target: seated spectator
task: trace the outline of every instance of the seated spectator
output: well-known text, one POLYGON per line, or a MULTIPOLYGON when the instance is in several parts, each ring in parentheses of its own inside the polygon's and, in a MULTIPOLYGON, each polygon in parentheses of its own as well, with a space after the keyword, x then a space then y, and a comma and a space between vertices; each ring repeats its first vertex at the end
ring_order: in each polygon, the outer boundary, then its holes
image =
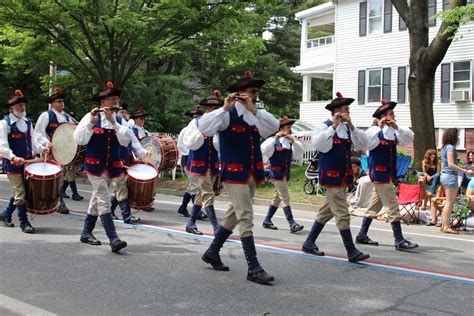
POLYGON ((423 171, 425 179, 426 184, 430 184, 429 191, 432 197, 435 195, 436 189, 440 182, 440 174, 438 170, 438 155, 436 149, 428 149, 425 154, 422 164, 423 171))
POLYGON ((432 226, 441 227, 441 223, 438 224, 437 219, 437 214, 442 212, 443 207, 446 200, 445 191, 443 186, 440 186, 437 192, 436 196, 431 199, 431 221, 427 223, 427 226, 432 226))
POLYGON ((360 158, 356 157, 352 157, 351 159, 353 175, 353 183, 349 185, 348 186, 348 191, 351 192, 355 191, 356 188, 359 182, 359 178, 366 176, 366 172, 362 169, 361 162, 360 158))
MULTIPOLYGON (((468 151, 466 155, 466 159, 463 165, 467 169, 474 169, 474 151, 468 151)), ((472 178, 472 176, 467 174, 463 174, 463 177, 462 182, 460 186, 463 188, 467 188, 468 186, 468 184, 472 178)))

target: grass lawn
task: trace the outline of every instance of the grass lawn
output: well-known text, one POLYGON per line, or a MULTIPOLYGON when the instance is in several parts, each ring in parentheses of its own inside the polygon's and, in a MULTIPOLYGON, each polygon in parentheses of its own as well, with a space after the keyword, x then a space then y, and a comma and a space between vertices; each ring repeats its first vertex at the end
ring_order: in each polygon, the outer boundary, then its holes
MULTIPOLYGON (((305 175, 306 165, 299 167, 293 167, 291 173, 289 187, 291 202, 312 204, 319 205, 322 203, 324 196, 308 195, 304 193, 303 188, 306 179, 305 175)), ((159 188, 166 188, 185 191, 187 184, 187 178, 179 172, 177 172, 175 181, 170 180, 172 175, 167 175, 163 178, 161 180, 158 185, 159 188)), ((255 196, 258 198, 267 199, 271 200, 273 196, 274 188, 271 183, 263 183, 258 186, 255 196)), ((226 195, 225 191, 221 193, 226 195)))

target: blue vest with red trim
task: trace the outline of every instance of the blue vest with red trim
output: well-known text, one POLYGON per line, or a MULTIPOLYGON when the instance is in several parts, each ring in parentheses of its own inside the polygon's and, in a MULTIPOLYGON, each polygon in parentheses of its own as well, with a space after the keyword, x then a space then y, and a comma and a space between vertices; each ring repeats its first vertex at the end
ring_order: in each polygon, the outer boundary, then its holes
POLYGON ((187 161, 187 168, 188 172, 198 176, 205 176, 210 169, 210 175, 212 176, 216 175, 219 171, 219 164, 218 153, 214 147, 213 142, 213 137, 204 137, 204 142, 202 146, 197 150, 189 150, 189 153, 187 161))
MULTIPOLYGON (((49 110, 48 109, 47 114, 48 112, 49 122, 46 128, 46 133, 50 139, 50 141, 55 130, 59 125, 60 123, 58 122, 56 114, 51 110, 49 110)), ((63 113, 65 116, 66 122, 69 122, 70 120, 69 115, 63 113)))
MULTIPOLYGON (((331 187, 343 187, 343 186, 353 182, 353 174, 351 160, 351 149, 352 143, 350 135, 350 131, 348 128, 348 139, 339 138, 336 131, 333 137, 333 145, 331 150, 326 153, 318 152, 319 174, 319 180, 321 185, 331 187)), ((329 120, 324 122, 330 129, 333 122, 329 120)))
MULTIPOLYGON (((120 146, 120 159, 124 165, 128 165, 127 166, 131 164, 133 159, 132 150, 132 142, 130 142, 128 146, 120 146)), ((123 120, 121 117, 117 116, 116 115, 116 120, 121 126, 123 122, 123 120)))
POLYGON ((384 138, 383 131, 380 131, 378 135, 380 140, 379 144, 376 148, 369 151, 368 161, 369 173, 370 180, 374 183, 389 183, 396 179, 397 169, 397 161, 396 150, 398 141, 395 137, 395 140, 388 140, 384 138))
MULTIPOLYGON (((132 130, 135 135, 140 142, 144 137, 140 138, 139 136, 139 132, 137 128, 136 127, 132 127, 132 130)), ((150 136, 150 135, 146 130, 145 133, 145 137, 150 136)))
POLYGON ((99 116, 98 122, 92 127, 93 133, 86 147, 84 167, 85 172, 99 177, 104 171, 108 172, 110 177, 112 178, 120 176, 122 172, 122 162, 120 159, 120 148, 121 146, 116 135, 115 130, 101 128, 101 120, 99 116))
POLYGON ((269 159, 270 165, 270 179, 277 180, 283 180, 286 176, 286 180, 289 181, 290 179, 290 175, 292 156, 292 149, 288 149, 284 148, 279 140, 275 140, 275 146, 274 144, 275 150, 273 154, 269 159))
POLYGON ((251 175, 254 176, 255 182, 260 184, 264 179, 264 165, 262 161, 262 155, 260 147, 260 135, 257 127, 248 125, 238 114, 236 109, 232 108, 229 112, 229 125, 226 130, 219 132, 220 153, 221 163, 221 176, 224 182, 240 184, 248 184, 251 175))
MULTIPOLYGON (((28 119, 26 119, 27 125, 27 129, 26 133, 21 132, 16 126, 16 122, 12 124, 9 115, 4 119, 8 124, 10 128, 10 132, 8 135, 8 140, 9 146, 15 156, 25 159, 32 159, 33 157, 31 133, 32 125, 31 121, 28 119)), ((23 173, 24 169, 24 165, 15 165, 9 160, 3 157, 2 166, 6 173, 23 173)))

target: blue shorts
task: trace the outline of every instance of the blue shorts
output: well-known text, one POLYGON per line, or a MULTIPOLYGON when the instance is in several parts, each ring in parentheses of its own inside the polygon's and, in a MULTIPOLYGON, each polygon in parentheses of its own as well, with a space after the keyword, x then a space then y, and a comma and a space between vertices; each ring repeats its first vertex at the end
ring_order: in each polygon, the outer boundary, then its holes
POLYGON ((457 189, 458 187, 458 178, 456 175, 446 174, 447 173, 442 173, 440 178, 441 186, 442 184, 445 189, 457 189))

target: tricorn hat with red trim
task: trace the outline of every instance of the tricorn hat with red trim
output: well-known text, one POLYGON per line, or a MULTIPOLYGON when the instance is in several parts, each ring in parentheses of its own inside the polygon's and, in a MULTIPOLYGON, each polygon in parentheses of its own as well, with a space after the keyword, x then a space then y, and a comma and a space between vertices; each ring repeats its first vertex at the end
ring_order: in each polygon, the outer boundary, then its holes
POLYGON ((27 101, 23 94, 21 90, 17 89, 16 91, 15 89, 15 94, 13 97, 12 96, 8 102, 8 106, 10 107, 16 104, 21 103, 26 103, 27 101))
POLYGON ((199 102, 199 105, 206 106, 216 107, 220 107, 224 105, 224 101, 225 100, 221 99, 221 94, 219 90, 215 90, 212 95, 204 99, 199 102))
POLYGON ((134 119, 143 117, 147 117, 150 115, 144 110, 146 109, 142 106, 139 106, 139 107, 135 113, 130 116, 131 119, 134 119))
POLYGON ((195 107, 185 112, 184 115, 189 117, 191 118, 195 118, 193 117, 198 116, 203 115, 203 111, 200 109, 200 105, 198 103, 195 107))
POLYGON ((377 108, 373 115, 374 118, 381 119, 381 115, 385 113, 386 111, 390 109, 394 109, 396 107, 397 103, 392 101, 387 101, 383 99, 382 98, 381 103, 382 105, 377 108))
POLYGON ((250 71, 246 71, 244 74, 244 77, 241 78, 227 88, 227 91, 232 92, 238 92, 251 87, 255 87, 260 89, 265 83, 265 81, 263 80, 255 79, 250 71))
POLYGON ((108 83, 107 81, 107 89, 101 91, 96 95, 94 96, 92 100, 95 101, 100 101, 107 98, 112 96, 116 96, 120 97, 122 92, 122 90, 115 88, 113 83, 109 81, 108 83))
POLYGON ((332 100, 332 102, 326 105, 325 108, 326 109, 330 111, 343 106, 349 105, 354 102, 354 99, 352 98, 344 98, 340 92, 336 92, 336 98, 332 100))
POLYGON ((285 127, 283 126, 289 125, 291 126, 292 125, 297 121, 293 119, 290 119, 286 116, 284 116, 280 121, 279 125, 280 123, 280 128, 285 127))
POLYGON ((61 88, 57 87, 56 89, 56 93, 48 97, 47 102, 47 103, 51 103, 55 101, 55 100, 62 99, 64 100, 65 96, 61 88))

